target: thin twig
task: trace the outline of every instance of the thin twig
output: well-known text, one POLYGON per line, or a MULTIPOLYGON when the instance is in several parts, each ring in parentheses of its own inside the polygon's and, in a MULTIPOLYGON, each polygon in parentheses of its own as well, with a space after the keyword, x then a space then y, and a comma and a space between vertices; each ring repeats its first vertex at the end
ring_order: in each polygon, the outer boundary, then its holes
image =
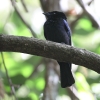
POLYGON ((34 37, 37 38, 37 36, 31 27, 25 20, 19 11, 16 5, 16 4, 15 0, 11 0, 12 5, 14 8, 16 12, 22 21, 28 28, 31 32, 34 37))
POLYGON ((77 22, 79 22, 77 21, 81 19, 79 18, 82 18, 84 14, 84 12, 79 15, 77 15, 76 19, 70 23, 71 31, 73 31, 77 22))
POLYGON ((92 5, 90 4, 95 0, 90 0, 92 1, 88 2, 88 5, 92 5))
POLYGON ((84 4, 83 0, 77 0, 77 1, 81 7, 82 7, 84 11, 88 16, 92 22, 93 24, 93 26, 100 28, 100 22, 99 21, 93 13, 87 4, 84 4))
POLYGON ((21 0, 21 2, 26 12, 28 12, 28 10, 25 4, 24 0, 21 0))
POLYGON ((44 59, 41 59, 35 67, 35 68, 32 72, 28 78, 28 79, 34 76, 35 74, 36 72, 37 74, 39 65, 43 63, 44 59))
POLYGON ((6 19, 5 24, 4 22, 3 31, 5 28, 6 24, 8 21, 12 13, 10 12, 7 18, 6 19))
POLYGON ((6 73, 6 74, 8 81, 9 84, 13 95, 14 95, 15 99, 18 100, 15 94, 15 89, 9 76, 8 73, 5 63, 2 51, 1 53, 1 56, 2 60, 6 73))

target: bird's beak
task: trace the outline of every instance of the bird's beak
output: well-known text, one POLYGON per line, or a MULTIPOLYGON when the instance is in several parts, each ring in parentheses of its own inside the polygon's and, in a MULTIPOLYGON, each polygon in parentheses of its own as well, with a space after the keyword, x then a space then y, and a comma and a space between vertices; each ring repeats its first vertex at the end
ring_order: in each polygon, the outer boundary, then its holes
POLYGON ((44 16, 48 16, 51 15, 47 12, 42 14, 46 15, 44 16))
POLYGON ((46 15, 46 13, 42 13, 45 15, 46 15))

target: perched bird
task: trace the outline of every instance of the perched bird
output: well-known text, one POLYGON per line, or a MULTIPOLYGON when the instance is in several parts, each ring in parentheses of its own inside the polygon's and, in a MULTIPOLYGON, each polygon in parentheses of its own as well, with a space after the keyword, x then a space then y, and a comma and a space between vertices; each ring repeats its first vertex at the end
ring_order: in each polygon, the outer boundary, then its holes
MULTIPOLYGON (((71 45, 71 33, 70 28, 67 22, 65 14, 61 12, 55 11, 51 11, 53 12, 42 13, 46 16, 47 20, 44 24, 44 35, 46 39, 52 41, 60 43, 65 43, 63 44, 71 45)), ((61 86, 63 88, 68 87, 75 83, 75 81, 71 72, 71 63, 63 62, 58 62, 58 63, 60 66, 60 70, 61 86)))

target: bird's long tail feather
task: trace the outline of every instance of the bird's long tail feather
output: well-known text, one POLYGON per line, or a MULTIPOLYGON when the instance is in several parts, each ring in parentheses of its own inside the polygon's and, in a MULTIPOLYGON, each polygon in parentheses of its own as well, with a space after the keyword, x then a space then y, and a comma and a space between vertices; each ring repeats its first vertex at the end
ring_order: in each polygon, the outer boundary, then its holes
POLYGON ((58 62, 60 66, 60 70, 61 84, 62 89, 63 88, 68 87, 75 83, 75 81, 72 74, 71 69, 71 64, 70 63, 58 62))

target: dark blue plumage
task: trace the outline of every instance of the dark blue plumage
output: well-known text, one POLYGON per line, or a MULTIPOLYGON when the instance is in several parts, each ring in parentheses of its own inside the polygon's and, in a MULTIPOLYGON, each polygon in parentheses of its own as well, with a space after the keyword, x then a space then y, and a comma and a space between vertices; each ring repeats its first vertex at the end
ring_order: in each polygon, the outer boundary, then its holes
MULTIPOLYGON (((64 13, 56 11, 52 11, 54 12, 48 12, 43 14, 46 16, 47 20, 44 25, 44 35, 46 39, 52 41, 60 43, 65 43, 63 44, 71 45, 71 32, 68 24, 66 20, 66 15, 65 17, 64 13)), ((75 81, 71 72, 71 63, 59 62, 58 62, 60 66, 60 70, 61 82, 61 86, 64 88, 70 86, 75 83, 75 81)))

